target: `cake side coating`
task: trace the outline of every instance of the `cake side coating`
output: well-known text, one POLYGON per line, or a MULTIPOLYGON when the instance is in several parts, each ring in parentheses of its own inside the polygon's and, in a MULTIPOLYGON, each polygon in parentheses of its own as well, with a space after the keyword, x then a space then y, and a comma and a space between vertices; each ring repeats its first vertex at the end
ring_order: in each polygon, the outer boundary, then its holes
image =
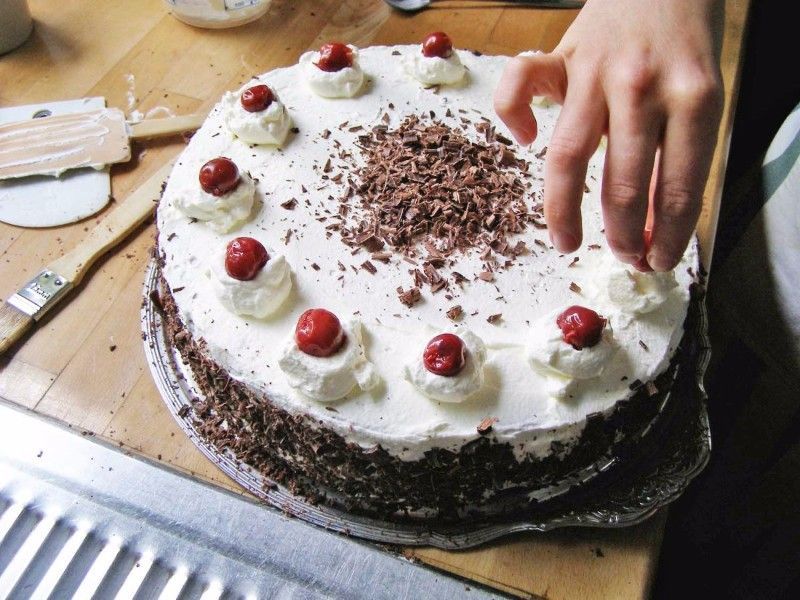
MULTIPOLYGON (((194 340, 181 322, 173 296, 162 277, 159 303, 165 322, 165 336, 191 370, 202 396, 193 400, 189 416, 198 432, 221 453, 230 453, 247 468, 254 468, 268 478, 306 497, 351 511, 384 518, 421 517, 449 520, 515 512, 536 503, 534 491, 558 484, 561 480, 596 466, 601 458, 635 454, 637 442, 658 417, 679 368, 691 370, 696 360, 693 325, 687 322, 687 329, 669 366, 655 381, 631 383, 632 396, 604 413, 591 414, 577 441, 568 446, 552 439, 547 457, 528 456, 520 462, 508 443, 498 441, 489 422, 479 437, 454 452, 439 448, 429 449, 419 461, 400 460, 378 445, 366 448, 347 440, 307 414, 292 414, 273 404, 269 398, 234 379, 209 357, 203 341, 194 340)), ((695 302, 702 302, 702 289, 694 287, 695 302)))
MULTIPOLYGON (((173 319, 182 336, 197 340, 195 364, 204 363, 216 376, 230 378, 232 388, 265 400, 265 408, 314 425, 364 453, 377 447, 391 460, 417 465, 433 450, 458 455, 465 446, 485 444, 479 425, 491 419, 495 452, 509 452, 520 465, 553 456, 553 443, 577 448, 595 414, 612 414, 620 400, 632 397, 631 381, 651 381, 665 372, 681 338, 697 256, 692 246, 676 271, 677 284, 662 307, 633 319, 608 299, 608 272, 615 268, 602 232, 599 199, 602 152, 598 152, 590 164, 583 210, 585 246, 577 256, 561 256, 550 247, 546 232, 531 226, 510 241, 523 241, 530 250, 484 280, 478 276, 487 269, 479 249, 455 257, 442 272, 449 280, 446 290, 422 289, 422 301, 409 307, 400 302, 395 288, 411 286, 413 265, 393 254, 387 263, 370 261, 370 251, 346 246, 330 225, 335 223, 347 181, 359 164, 358 138, 378 125, 396 129, 410 115, 452 127, 473 140, 483 141, 487 119, 507 138, 510 134, 494 120, 490 97, 507 58, 479 56, 460 52, 469 73, 463 85, 426 90, 404 73, 402 56, 419 50, 417 46, 365 48, 359 55, 368 83, 356 98, 332 100, 316 97, 305 86, 298 67, 276 70, 258 78, 276 89, 298 129, 283 148, 247 146, 227 131, 218 106, 191 142, 168 182, 158 213, 163 276, 174 301, 173 319), (374 391, 355 393, 328 406, 308 399, 289 386, 277 365, 279 346, 289 339, 298 314, 311 306, 325 306, 343 317, 357 317, 364 324, 366 352, 384 382, 374 391), (529 364, 525 351, 531 325, 541 316, 572 303, 588 303, 608 317, 621 349, 601 378, 576 383, 567 397, 558 401, 529 364), (277 315, 264 320, 247 319, 228 313, 215 298, 208 279, 209 261, 233 235, 254 235, 285 256, 293 272, 294 290, 277 315), (463 308, 462 324, 479 335, 487 345, 486 382, 480 393, 461 404, 439 403, 425 397, 402 377, 403 366, 416 359, 427 338, 454 326, 446 314, 454 305, 463 308), (229 156, 256 180, 257 205, 250 221, 230 235, 219 235, 179 212, 174 199, 194 186, 199 165, 216 156, 229 156), (453 272, 463 275, 467 281, 456 282, 453 272)), ((513 149, 518 158, 531 164, 527 174, 517 174, 528 187, 526 198, 532 213, 540 201, 543 155, 559 109, 537 108, 541 138, 529 149, 513 149)))

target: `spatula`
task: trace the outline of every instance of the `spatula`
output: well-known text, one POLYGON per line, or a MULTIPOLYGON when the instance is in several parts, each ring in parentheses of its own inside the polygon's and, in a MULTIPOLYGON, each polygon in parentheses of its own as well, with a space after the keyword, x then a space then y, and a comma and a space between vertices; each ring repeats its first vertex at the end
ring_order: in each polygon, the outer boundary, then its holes
POLYGON ((171 161, 161 168, 95 227, 81 244, 50 264, 0 306, 0 355, 12 345, 74 287, 78 285, 88 270, 101 255, 121 241, 151 214, 160 195, 162 184, 168 176, 173 165, 171 161))
POLYGON ((129 160, 131 156, 130 139, 143 139, 173 134, 197 129, 206 117, 198 114, 147 120, 132 124, 127 123, 123 113, 117 109, 104 109, 81 113, 65 114, 9 123, 0 124, 0 179, 18 178, 33 175, 50 175, 57 176, 67 170, 82 167, 99 167, 129 160))

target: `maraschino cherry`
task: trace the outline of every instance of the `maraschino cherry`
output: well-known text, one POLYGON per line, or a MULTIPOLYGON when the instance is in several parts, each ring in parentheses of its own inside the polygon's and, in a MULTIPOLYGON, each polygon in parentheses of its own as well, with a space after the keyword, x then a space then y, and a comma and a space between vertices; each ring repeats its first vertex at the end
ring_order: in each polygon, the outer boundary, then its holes
POLYGON ((442 376, 455 376, 464 368, 466 361, 466 350, 463 341, 455 334, 445 333, 436 336, 428 342, 423 353, 423 364, 429 372, 442 376))
POLYGON ((333 355, 341 348, 345 341, 345 335, 339 319, 330 311, 320 308, 306 310, 298 320, 295 331, 295 338, 298 348, 306 354, 318 357, 327 357, 333 355))
POLYGON ((223 157, 220 157, 207 161, 201 168, 199 174, 199 179, 201 187, 205 192, 217 196, 221 196, 233 190, 238 186, 240 179, 238 168, 230 159, 223 157))
POLYGON ((433 57, 448 58, 452 53, 453 48, 451 40, 447 34, 443 32, 433 32, 426 37, 422 44, 422 54, 426 57, 433 57))
POLYGON ((227 273, 230 277, 242 281, 246 281, 254 279, 269 260, 269 256, 265 248, 258 240, 248 237, 238 237, 227 244, 226 250, 225 267, 227 273))
POLYGON ((574 305, 566 309, 557 317, 556 322, 562 333, 562 340, 578 350, 596 345, 600 341, 602 333, 607 321, 595 311, 585 307, 574 305))
POLYGON ((653 270, 647 259, 647 253, 649 252, 652 242, 652 230, 648 229, 644 229, 644 255, 634 264, 634 268, 641 272, 652 272, 653 270))
POLYGON ((249 88, 243 91, 240 97, 241 104, 244 110, 248 112, 259 112, 264 110, 269 107, 274 100, 274 95, 271 89, 267 85, 261 84, 249 88))
POLYGON ((335 72, 352 66, 353 62, 352 55, 352 50, 345 44, 338 42, 331 42, 323 45, 319 51, 319 57, 316 66, 323 71, 330 72, 335 72))

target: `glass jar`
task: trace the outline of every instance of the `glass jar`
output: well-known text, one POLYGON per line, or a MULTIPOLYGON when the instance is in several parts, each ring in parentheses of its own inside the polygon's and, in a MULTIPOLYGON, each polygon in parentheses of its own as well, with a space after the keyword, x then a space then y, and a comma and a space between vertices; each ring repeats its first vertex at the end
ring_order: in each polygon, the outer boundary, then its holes
POLYGON ((173 15, 178 19, 190 25, 206 28, 227 28, 242 25, 260 18, 269 8, 270 0, 163 0, 173 15))

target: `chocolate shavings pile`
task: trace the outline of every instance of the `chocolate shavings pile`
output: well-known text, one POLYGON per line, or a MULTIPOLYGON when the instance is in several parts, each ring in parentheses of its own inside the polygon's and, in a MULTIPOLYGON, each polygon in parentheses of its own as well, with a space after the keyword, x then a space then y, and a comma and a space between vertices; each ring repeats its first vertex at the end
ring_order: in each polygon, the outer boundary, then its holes
MULTIPOLYGON (((340 201, 341 237, 346 244, 376 252, 387 246, 411 261, 425 251, 422 271, 413 270, 415 288, 427 283, 435 292, 449 285, 436 269, 448 263, 451 255, 477 249, 486 262, 493 251, 509 259, 527 252, 524 242, 508 243, 508 235, 522 232, 529 223, 543 228, 541 205, 528 206, 524 198, 529 185, 523 182, 529 163, 516 157, 507 146, 509 140, 497 135, 489 123, 483 120, 473 125, 485 143, 471 141, 460 132, 437 121, 427 123, 412 114, 392 131, 383 123, 358 138, 358 145, 366 162, 348 177, 346 190, 340 201)), ((404 303, 412 305, 416 297, 404 297, 404 303)), ((492 260, 495 269, 504 265, 492 260)), ((493 280, 489 272, 483 280, 493 280)))

